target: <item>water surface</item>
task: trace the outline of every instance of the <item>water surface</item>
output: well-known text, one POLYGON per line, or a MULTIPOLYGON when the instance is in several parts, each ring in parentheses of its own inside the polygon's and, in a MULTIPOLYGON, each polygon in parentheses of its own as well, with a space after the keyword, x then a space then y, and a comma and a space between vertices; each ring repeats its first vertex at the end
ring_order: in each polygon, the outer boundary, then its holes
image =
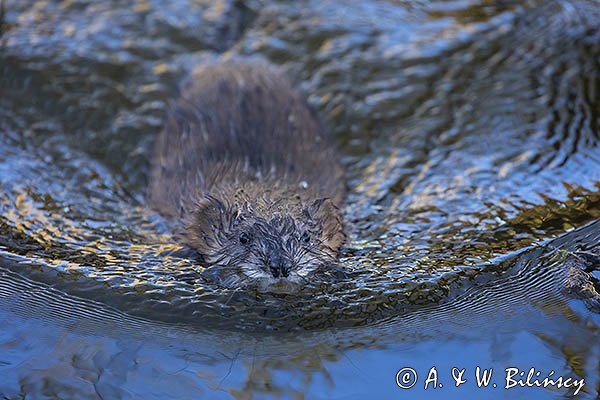
POLYGON ((309 1, 298 3, 271 1, 113 1, 8 1, 0 39, 0 317, 4 327, 0 340, 0 394, 8 398, 202 398, 302 398, 424 397, 567 398, 569 391, 533 388, 479 389, 471 382, 455 389, 447 372, 454 366, 471 369, 478 365, 501 371, 513 365, 586 379, 585 389, 576 398, 596 398, 599 392, 598 275, 584 271, 598 266, 593 255, 600 252, 600 153, 598 149, 600 98, 600 6, 594 1, 309 1), (184 256, 170 235, 173 224, 145 207, 149 150, 177 84, 194 65, 218 57, 260 56, 283 68, 335 131, 350 191, 344 211, 350 238, 340 260, 350 278, 337 283, 317 284, 299 294, 283 296, 227 290, 203 281, 203 266, 184 256), (423 390, 423 381, 405 392, 395 385, 395 373, 406 365, 425 372, 433 365, 446 374, 446 388, 423 390))

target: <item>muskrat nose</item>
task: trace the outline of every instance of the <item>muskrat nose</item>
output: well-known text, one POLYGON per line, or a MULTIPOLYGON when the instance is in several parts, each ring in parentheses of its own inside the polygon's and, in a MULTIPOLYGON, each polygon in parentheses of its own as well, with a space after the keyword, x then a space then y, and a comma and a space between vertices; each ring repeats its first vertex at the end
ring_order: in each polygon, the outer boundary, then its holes
POLYGON ((288 277, 290 268, 289 267, 281 258, 277 257, 272 257, 269 263, 269 267, 270 271, 275 278, 278 278, 280 275, 284 277, 288 277))

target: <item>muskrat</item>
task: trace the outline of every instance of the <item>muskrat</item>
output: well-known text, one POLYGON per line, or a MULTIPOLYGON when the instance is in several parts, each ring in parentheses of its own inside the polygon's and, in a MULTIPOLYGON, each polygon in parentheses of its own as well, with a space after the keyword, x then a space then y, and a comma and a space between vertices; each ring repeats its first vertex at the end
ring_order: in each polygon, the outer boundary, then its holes
POLYGON ((164 215, 175 217, 180 221, 177 236, 182 243, 196 250, 205 264, 216 267, 227 286, 242 287, 253 284, 264 290, 302 285, 317 271, 333 267, 344 238, 340 208, 345 188, 331 136, 301 95, 279 71, 264 62, 232 60, 215 62, 198 67, 182 87, 178 98, 170 105, 164 128, 156 142, 152 165, 149 198, 152 206, 164 215))

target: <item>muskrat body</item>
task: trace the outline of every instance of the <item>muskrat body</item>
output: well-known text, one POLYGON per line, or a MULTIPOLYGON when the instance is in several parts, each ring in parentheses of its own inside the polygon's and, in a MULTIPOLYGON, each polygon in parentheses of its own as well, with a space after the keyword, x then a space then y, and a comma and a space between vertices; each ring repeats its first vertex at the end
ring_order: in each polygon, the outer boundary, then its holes
POLYGON ((225 285, 241 287, 252 284, 264 289, 275 286, 303 284, 313 272, 333 265, 344 237, 339 207, 345 191, 342 175, 330 137, 303 98, 279 72, 264 63, 233 61, 226 61, 200 66, 182 88, 179 98, 170 106, 164 129, 157 139, 152 167, 149 197, 152 206, 165 215, 181 220, 178 233, 181 242, 197 250, 206 264, 220 269, 225 285))

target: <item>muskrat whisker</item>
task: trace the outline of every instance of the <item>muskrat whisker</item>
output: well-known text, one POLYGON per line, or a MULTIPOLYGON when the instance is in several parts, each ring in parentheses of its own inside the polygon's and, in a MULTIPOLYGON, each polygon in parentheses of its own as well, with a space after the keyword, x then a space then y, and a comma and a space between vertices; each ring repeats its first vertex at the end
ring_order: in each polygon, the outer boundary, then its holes
MULTIPOLYGON (((233 290, 231 295, 230 295, 228 299, 224 304, 225 306, 229 304, 229 303, 232 299, 234 295, 242 289, 242 287, 238 286, 233 290)), ((242 281, 241 279, 239 283, 243 283, 243 279, 242 281)))

